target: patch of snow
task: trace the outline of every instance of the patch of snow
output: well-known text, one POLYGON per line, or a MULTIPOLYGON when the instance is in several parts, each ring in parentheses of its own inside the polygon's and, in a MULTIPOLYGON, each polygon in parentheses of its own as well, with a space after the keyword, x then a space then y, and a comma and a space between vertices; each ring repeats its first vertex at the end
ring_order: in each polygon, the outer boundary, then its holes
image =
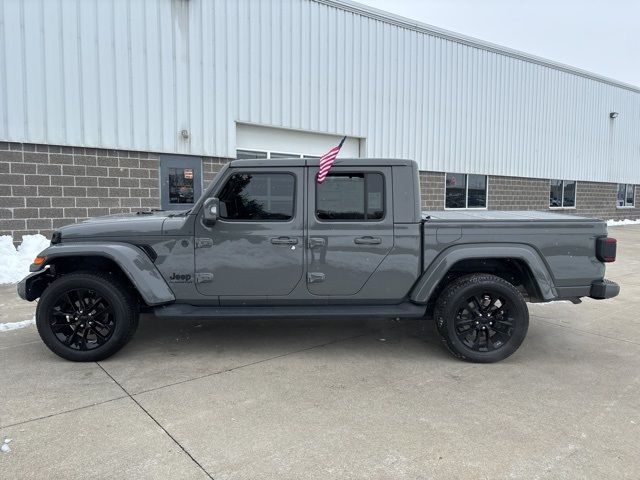
POLYGON ((573 303, 567 300, 554 300, 556 301, 542 302, 537 302, 532 304, 532 305, 539 306, 553 306, 564 303, 565 304, 569 304, 573 303))
POLYGON ((26 320, 17 322, 5 323, 0 323, 0 332, 14 330, 27 327, 36 323, 35 316, 30 320, 26 320))
POLYGON ((636 225, 640 224, 640 219, 632 220, 627 219, 621 220, 617 220, 611 219, 606 222, 608 226, 615 226, 632 225, 636 225))
POLYGON ((49 246, 50 242, 45 236, 38 234, 34 235, 23 235, 22 242, 16 249, 13 244, 13 238, 8 235, 4 235, 0 236, 0 284, 6 284, 17 283, 29 273, 29 266, 40 252, 49 246))

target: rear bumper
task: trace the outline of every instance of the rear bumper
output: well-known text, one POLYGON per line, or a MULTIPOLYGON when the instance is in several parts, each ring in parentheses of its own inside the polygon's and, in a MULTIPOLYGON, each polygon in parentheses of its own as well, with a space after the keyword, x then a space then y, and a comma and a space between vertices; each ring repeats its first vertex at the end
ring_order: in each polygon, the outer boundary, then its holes
POLYGON ((615 297, 619 294, 620 288, 618 284, 612 281, 605 279, 592 282, 589 297, 596 299, 606 299, 615 297))

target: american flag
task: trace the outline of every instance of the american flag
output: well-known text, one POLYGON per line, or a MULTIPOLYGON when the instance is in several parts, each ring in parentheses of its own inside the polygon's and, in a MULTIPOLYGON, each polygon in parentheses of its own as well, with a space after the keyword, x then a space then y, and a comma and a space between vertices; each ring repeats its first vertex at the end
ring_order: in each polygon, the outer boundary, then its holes
POLYGON ((317 177, 317 182, 322 183, 325 179, 337 156, 342 146, 346 139, 346 136, 342 138, 342 139, 338 145, 334 147, 326 153, 320 158, 319 167, 319 171, 317 177))

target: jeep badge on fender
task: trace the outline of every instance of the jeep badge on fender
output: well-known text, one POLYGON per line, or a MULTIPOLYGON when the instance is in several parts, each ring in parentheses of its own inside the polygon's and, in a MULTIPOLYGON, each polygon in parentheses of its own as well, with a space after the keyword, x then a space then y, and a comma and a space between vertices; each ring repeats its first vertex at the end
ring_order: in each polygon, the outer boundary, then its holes
POLYGON ((188 274, 180 274, 173 272, 168 278, 170 282, 175 283, 187 283, 191 281, 192 277, 192 275, 188 274))

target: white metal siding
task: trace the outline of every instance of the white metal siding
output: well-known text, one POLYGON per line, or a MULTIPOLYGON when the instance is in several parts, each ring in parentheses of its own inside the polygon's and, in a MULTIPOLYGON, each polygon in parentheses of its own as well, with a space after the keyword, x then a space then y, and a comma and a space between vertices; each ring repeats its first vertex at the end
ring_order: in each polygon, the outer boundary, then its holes
POLYGON ((0 0, 0 140, 86 146, 230 157, 235 155, 236 122, 312 131, 365 138, 367 156, 415 158, 425 170, 535 177, 640 183, 640 90, 509 52, 485 46, 418 25, 412 26, 390 15, 387 19, 347 2, 300 0, 93 0, 0 0), (188 141, 181 138, 183 128, 191 132, 188 141), (611 111, 621 112, 616 120, 608 118, 611 111))

